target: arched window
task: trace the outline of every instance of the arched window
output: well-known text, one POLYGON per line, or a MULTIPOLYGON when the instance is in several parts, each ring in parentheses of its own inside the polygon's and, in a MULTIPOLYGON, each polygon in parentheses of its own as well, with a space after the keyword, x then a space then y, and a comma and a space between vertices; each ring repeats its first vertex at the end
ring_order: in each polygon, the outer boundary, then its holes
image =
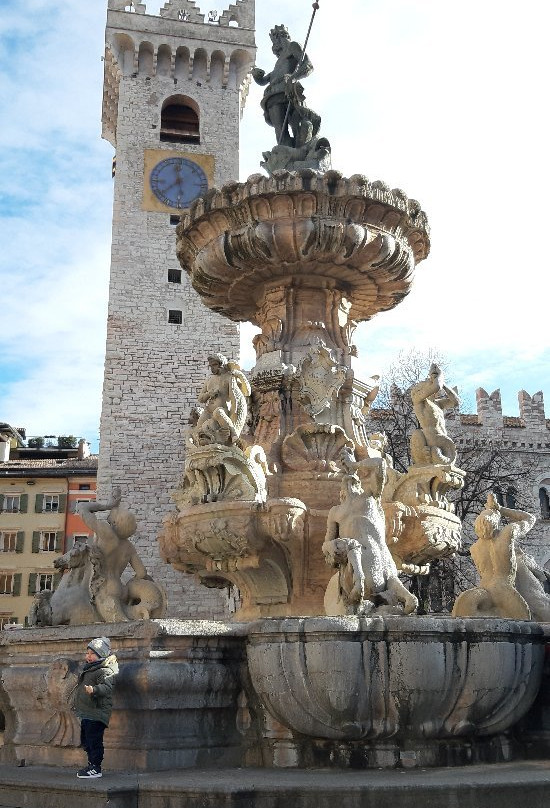
POLYGON ((548 489, 545 487, 539 487, 539 496, 541 512, 541 518, 546 520, 550 520, 550 498, 548 489))
POLYGON ((190 99, 184 97, 168 98, 162 109, 161 120, 160 140, 166 142, 191 143, 200 144, 200 133, 199 110, 197 104, 190 99))
POLYGON ((506 507, 510 509, 515 509, 517 506, 517 491, 513 488, 508 488, 506 495, 506 507))

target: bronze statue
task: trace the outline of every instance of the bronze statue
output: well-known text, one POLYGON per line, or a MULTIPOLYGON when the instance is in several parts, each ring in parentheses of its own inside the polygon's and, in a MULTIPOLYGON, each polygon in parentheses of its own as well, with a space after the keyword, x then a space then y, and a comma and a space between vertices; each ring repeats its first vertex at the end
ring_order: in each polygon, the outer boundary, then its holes
POLYGON ((275 129, 277 144, 271 152, 265 152, 263 165, 269 173, 278 170, 295 170, 307 168, 324 172, 330 168, 330 145, 327 139, 317 137, 321 123, 321 117, 305 105, 305 94, 300 79, 307 77, 313 70, 313 66, 308 56, 297 42, 291 40, 288 30, 283 24, 273 28, 270 34, 273 45, 272 49, 277 59, 273 70, 266 74, 264 70, 255 67, 252 72, 253 79, 265 89, 261 104, 266 122, 275 129))

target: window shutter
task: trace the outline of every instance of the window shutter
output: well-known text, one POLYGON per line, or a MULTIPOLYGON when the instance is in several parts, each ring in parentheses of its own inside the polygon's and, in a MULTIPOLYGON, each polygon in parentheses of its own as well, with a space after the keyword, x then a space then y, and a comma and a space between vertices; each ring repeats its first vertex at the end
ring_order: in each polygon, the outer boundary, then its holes
POLYGON ((38 553, 39 551, 40 539, 40 532, 38 531, 33 531, 32 544, 32 552, 34 553, 38 553))
POLYGON ((56 532, 55 547, 55 551, 57 552, 61 552, 63 551, 63 547, 64 539, 65 535, 63 531, 58 531, 60 532, 56 532))
POLYGON ((61 580, 63 573, 61 572, 56 572, 53 577, 52 590, 55 590, 58 586, 61 580))
POLYGON ((19 509, 21 513, 27 513, 28 505, 28 495, 23 493, 20 497, 20 507, 19 509))
POLYGON ((18 531, 17 533, 16 548, 16 552, 18 553, 22 553, 24 549, 24 538, 25 534, 24 531, 18 531))
POLYGON ((19 596, 21 593, 21 589, 22 573, 16 573, 13 577, 12 596, 19 596))
POLYGON ((59 502, 58 513, 64 513, 66 509, 67 498, 67 494, 60 494, 59 497, 59 502))
POLYGON ((36 592, 38 574, 34 573, 29 575, 28 592, 29 595, 34 595, 36 592))
POLYGON ((0 512, 2 512, 4 508, 4 495, 2 494, 0 494, 0 512))
POLYGON ((43 495, 41 494, 37 494, 35 500, 35 512, 40 514, 43 510, 43 495))

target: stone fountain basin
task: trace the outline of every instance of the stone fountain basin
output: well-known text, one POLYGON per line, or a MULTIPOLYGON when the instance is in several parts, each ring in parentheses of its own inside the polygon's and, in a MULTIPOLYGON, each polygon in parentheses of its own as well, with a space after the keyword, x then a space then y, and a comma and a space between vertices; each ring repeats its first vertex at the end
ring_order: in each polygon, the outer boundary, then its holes
POLYGON ((231 319, 256 322, 259 296, 265 284, 273 281, 289 283, 293 277, 306 275, 333 281, 346 290, 351 304, 350 316, 357 321, 369 319, 379 311, 392 309, 408 294, 412 283, 415 265, 426 257, 429 251, 428 223, 417 201, 408 199, 401 189, 390 190, 384 183, 372 182, 359 175, 348 178, 333 170, 318 178, 310 171, 278 173, 274 178, 255 174, 242 184, 230 183, 220 190, 212 189, 192 205, 177 228, 177 256, 204 304, 231 319))
POLYGON ((266 619, 249 626, 248 664, 253 687, 266 710, 292 732, 313 738, 345 741, 387 739, 444 739, 468 736, 489 736, 504 731, 522 718, 533 702, 541 682, 544 652, 543 630, 537 623, 490 619, 456 619, 444 617, 385 617, 361 618, 351 617, 266 619))

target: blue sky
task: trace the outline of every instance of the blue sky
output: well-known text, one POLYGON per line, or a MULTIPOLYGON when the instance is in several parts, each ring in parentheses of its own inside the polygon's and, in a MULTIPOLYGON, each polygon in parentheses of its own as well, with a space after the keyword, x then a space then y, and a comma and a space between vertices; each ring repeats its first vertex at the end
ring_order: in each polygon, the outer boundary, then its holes
MULTIPOLYGON (((321 0, 308 51, 316 71, 304 82, 309 105, 323 116, 322 133, 332 141, 333 165, 347 175, 361 173, 400 188, 421 202, 432 227, 432 254, 419 266, 412 292, 399 307, 358 328, 359 376, 382 372, 402 349, 435 347, 449 358, 451 380, 472 403, 476 387, 501 388, 505 414, 517 415, 517 391, 543 391, 550 402, 549 272, 546 242, 549 179, 547 106, 548 52, 546 39, 550 16, 547 0, 530 0, 521 7, 509 0, 463 0, 459 5, 430 0, 321 0)), ((0 100, 3 124, 0 130, 0 206, 2 310, 0 321, 0 419, 27 428, 29 434, 76 434, 97 441, 100 407, 110 247, 112 147, 100 138, 102 63, 106 0, 82 3, 71 0, 3 0, 0 21, 0 100)), ((275 23, 286 22, 294 39, 303 40, 311 13, 311 2, 257 0, 258 65, 268 69, 272 64, 268 31, 275 23)), ((260 88, 252 87, 242 124, 241 179, 257 171, 261 152, 274 144, 259 109, 260 88)), ((160 2, 147 2, 148 13, 158 13, 160 2)), ((251 364, 251 350, 245 345, 245 364, 251 364)))

